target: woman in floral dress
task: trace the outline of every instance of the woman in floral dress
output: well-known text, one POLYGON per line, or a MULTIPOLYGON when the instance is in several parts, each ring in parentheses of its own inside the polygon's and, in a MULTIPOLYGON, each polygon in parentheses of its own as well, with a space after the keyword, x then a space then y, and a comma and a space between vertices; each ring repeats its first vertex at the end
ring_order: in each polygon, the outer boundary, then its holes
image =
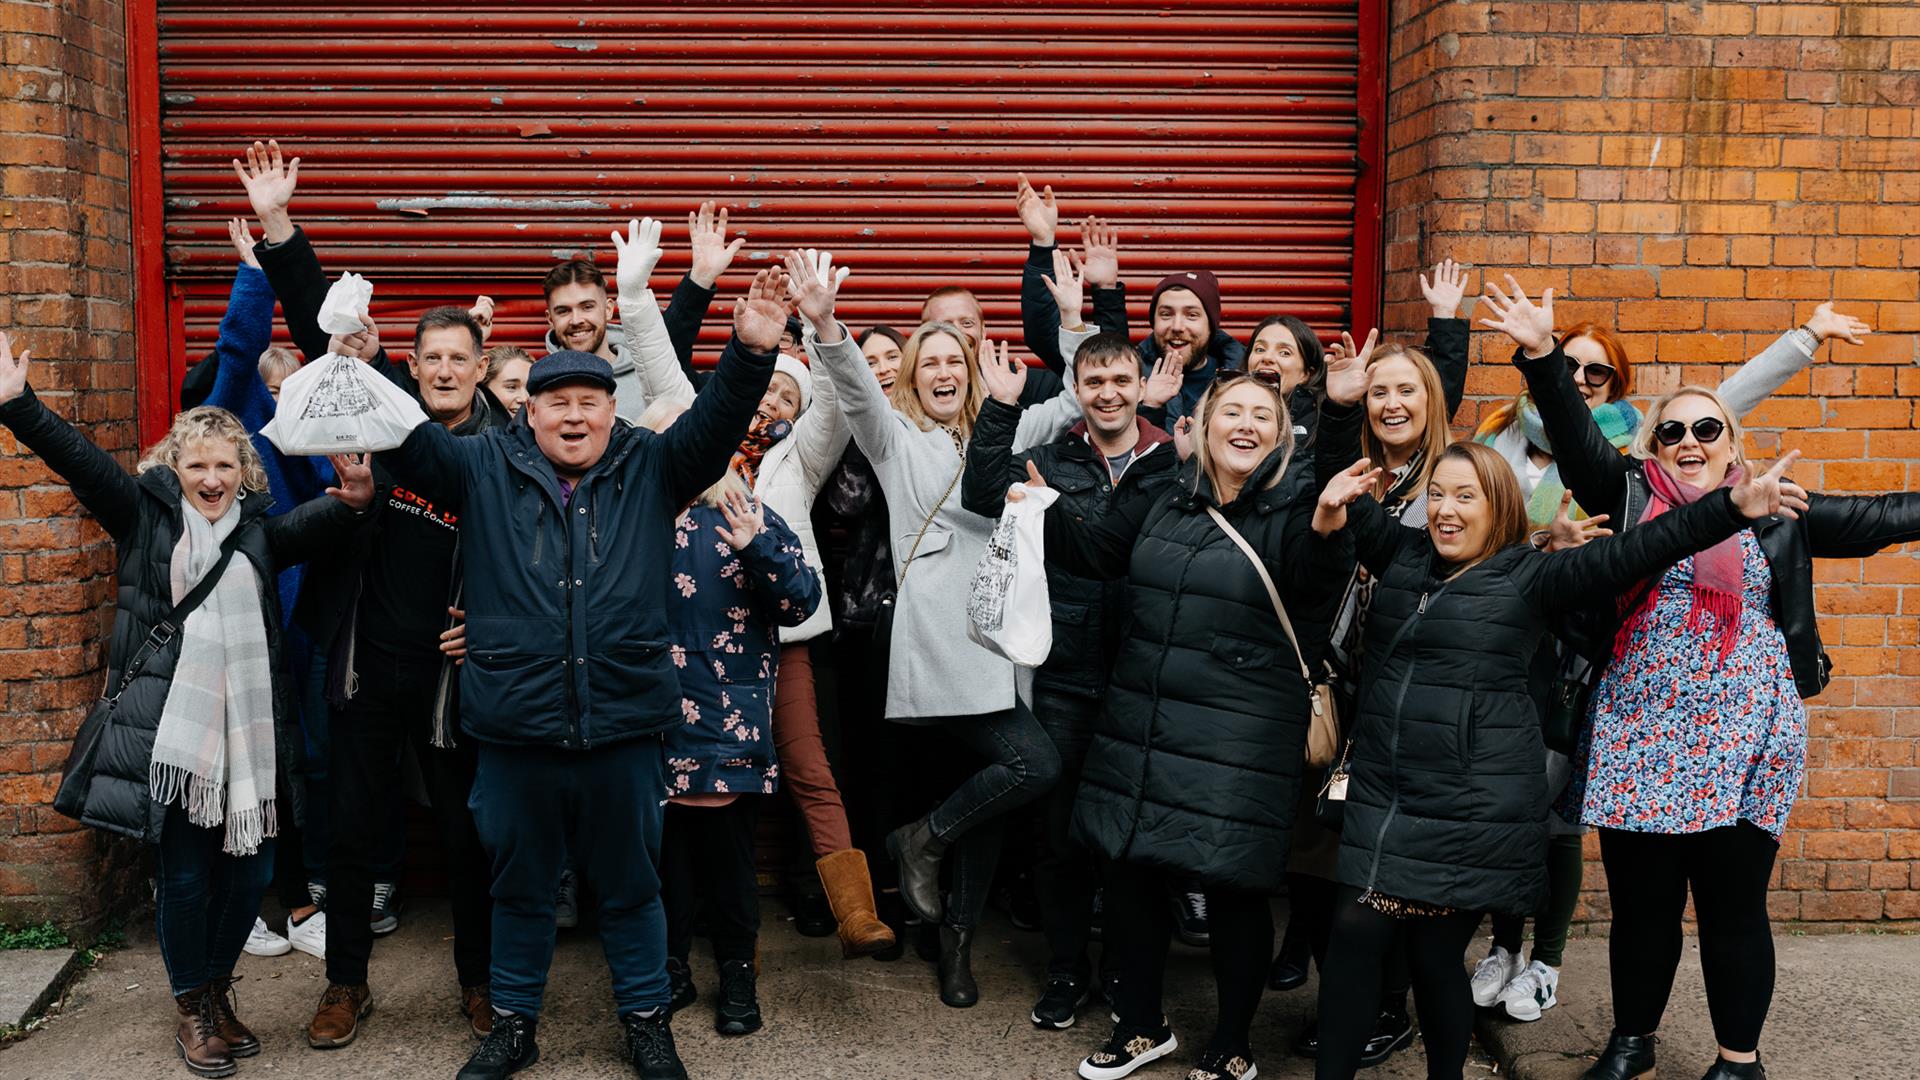
MULTIPOLYGON (((1859 557, 1920 537, 1920 495, 1808 496, 1808 509, 1795 519, 1769 518, 1647 580, 1616 598, 1596 662, 1603 666, 1561 811, 1599 828, 1612 910, 1610 951, 1614 1004, 1613 1038, 1585 1080, 1638 1080, 1655 1070, 1654 1033, 1666 1006, 1683 946, 1682 919, 1690 891, 1699 925, 1703 976, 1720 1053, 1706 1080, 1764 1078, 1756 1047, 1773 994, 1774 956, 1766 900, 1771 871, 1803 772, 1806 739, 1803 700, 1824 690, 1832 667, 1820 643, 1812 591, 1812 557, 1859 557)), ((1737 483, 1746 470, 1740 426, 1715 392, 1688 386, 1657 400, 1624 458, 1609 443, 1573 385, 1553 334, 1551 293, 1536 307, 1508 278, 1514 297, 1490 288, 1488 325, 1507 332, 1521 348, 1515 358, 1557 451, 1556 463, 1578 503, 1630 528, 1737 483)))
MULTIPOLYGON (((775 512, 753 499, 747 481, 731 471, 676 520, 668 619, 671 653, 680 681, 685 725, 667 734, 670 800, 664 818, 660 874, 667 921, 671 1006, 675 1011, 698 999, 688 965, 694 917, 704 912, 721 980, 714 1027, 722 1035, 746 1035, 762 1026, 754 970, 759 922, 753 836, 762 795, 775 793, 779 778, 771 724, 780 627, 799 626, 821 602, 822 587, 795 533, 775 512)), ((640 419, 641 426, 662 430, 685 409, 684 401, 654 403, 640 419)))

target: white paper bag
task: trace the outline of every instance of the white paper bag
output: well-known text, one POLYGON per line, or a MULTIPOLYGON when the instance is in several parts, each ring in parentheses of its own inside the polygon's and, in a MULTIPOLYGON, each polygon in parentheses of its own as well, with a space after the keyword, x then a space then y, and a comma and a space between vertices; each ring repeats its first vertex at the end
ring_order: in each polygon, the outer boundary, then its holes
POLYGON ((372 284, 359 275, 349 272, 343 274, 330 288, 319 309, 317 321, 320 328, 330 335, 352 334, 364 329, 361 316, 368 312, 373 288, 372 284))
POLYGON ((366 363, 352 357, 329 354, 287 377, 282 385, 274 418, 261 431, 284 454, 294 456, 390 450, 400 445, 414 428, 428 421, 424 411, 412 397, 366 363))
POLYGON ((1014 488, 1025 491, 1024 500, 1009 500, 975 571, 968 600, 969 636, 975 642, 1025 668, 1037 667, 1047 659, 1052 647, 1052 622, 1044 555, 1044 513, 1059 495, 1055 489, 1017 484, 1014 488))

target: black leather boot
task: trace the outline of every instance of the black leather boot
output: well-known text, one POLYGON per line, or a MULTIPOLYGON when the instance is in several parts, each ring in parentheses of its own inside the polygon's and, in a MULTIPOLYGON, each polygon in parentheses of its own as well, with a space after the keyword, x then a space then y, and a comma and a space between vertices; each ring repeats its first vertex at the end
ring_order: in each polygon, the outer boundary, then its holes
POLYGON ((1634 1036, 1613 1034, 1596 1064, 1583 1074, 1582 1080, 1639 1080, 1653 1075, 1655 1068, 1655 1047, 1657 1040, 1654 1035, 1634 1036))
POLYGON ((948 845, 933 834, 927 818, 923 817, 890 833, 886 842, 889 854, 897 864, 900 896, 912 912, 928 923, 938 923, 942 918, 943 908, 939 882, 940 865, 948 845))
POLYGON ((1739 1063, 1720 1058, 1704 1076, 1702 1080, 1765 1080, 1766 1074, 1764 1067, 1758 1058, 1753 1062, 1739 1063))
POLYGON ((973 928, 959 928, 943 923, 939 929, 940 953, 938 963, 938 971, 941 1001, 950 1007, 965 1008, 975 1005, 978 1000, 978 989, 971 970, 970 956, 973 928))

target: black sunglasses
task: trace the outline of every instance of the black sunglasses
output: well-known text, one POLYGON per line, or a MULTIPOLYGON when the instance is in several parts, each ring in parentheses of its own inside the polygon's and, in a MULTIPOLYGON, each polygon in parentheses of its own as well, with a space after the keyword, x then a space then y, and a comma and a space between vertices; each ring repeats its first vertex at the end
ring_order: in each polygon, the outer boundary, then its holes
POLYGON ((1281 373, 1269 371, 1251 371, 1234 369, 1220 371, 1213 380, 1213 385, 1217 386, 1233 382, 1243 378, 1250 378, 1277 391, 1284 387, 1281 373))
POLYGON ((1609 365, 1597 363, 1584 364, 1570 357, 1566 360, 1569 374, 1577 380, 1585 382, 1588 387, 1597 388, 1608 385, 1614 378, 1616 374, 1615 368, 1609 365))
MULTIPOLYGON (((1718 440, 1726 430, 1726 423, 1716 418, 1706 417, 1693 421, 1691 431, 1700 444, 1709 444, 1718 440)), ((1690 426, 1678 420, 1669 420, 1656 425, 1653 434, 1663 446, 1674 446, 1683 441, 1690 426)))

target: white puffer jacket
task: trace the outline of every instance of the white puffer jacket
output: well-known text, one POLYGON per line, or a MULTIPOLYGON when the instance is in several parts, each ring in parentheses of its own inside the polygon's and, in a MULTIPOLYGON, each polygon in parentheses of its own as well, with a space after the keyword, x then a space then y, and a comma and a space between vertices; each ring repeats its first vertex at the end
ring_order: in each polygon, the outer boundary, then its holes
MULTIPOLYGON (((820 574, 824 570, 812 523, 812 507, 819 489, 845 453, 851 438, 830 379, 812 378, 812 399, 786 438, 768 448, 758 469, 754 492, 785 521, 802 542, 807 564, 820 574)), ((696 391, 680 367, 659 306, 651 290, 620 294, 619 305, 644 397, 649 402, 676 399, 691 402, 696 391)), ((831 627, 830 605, 822 603, 806 621, 796 627, 780 629, 781 644, 801 643, 826 633, 831 627)))

